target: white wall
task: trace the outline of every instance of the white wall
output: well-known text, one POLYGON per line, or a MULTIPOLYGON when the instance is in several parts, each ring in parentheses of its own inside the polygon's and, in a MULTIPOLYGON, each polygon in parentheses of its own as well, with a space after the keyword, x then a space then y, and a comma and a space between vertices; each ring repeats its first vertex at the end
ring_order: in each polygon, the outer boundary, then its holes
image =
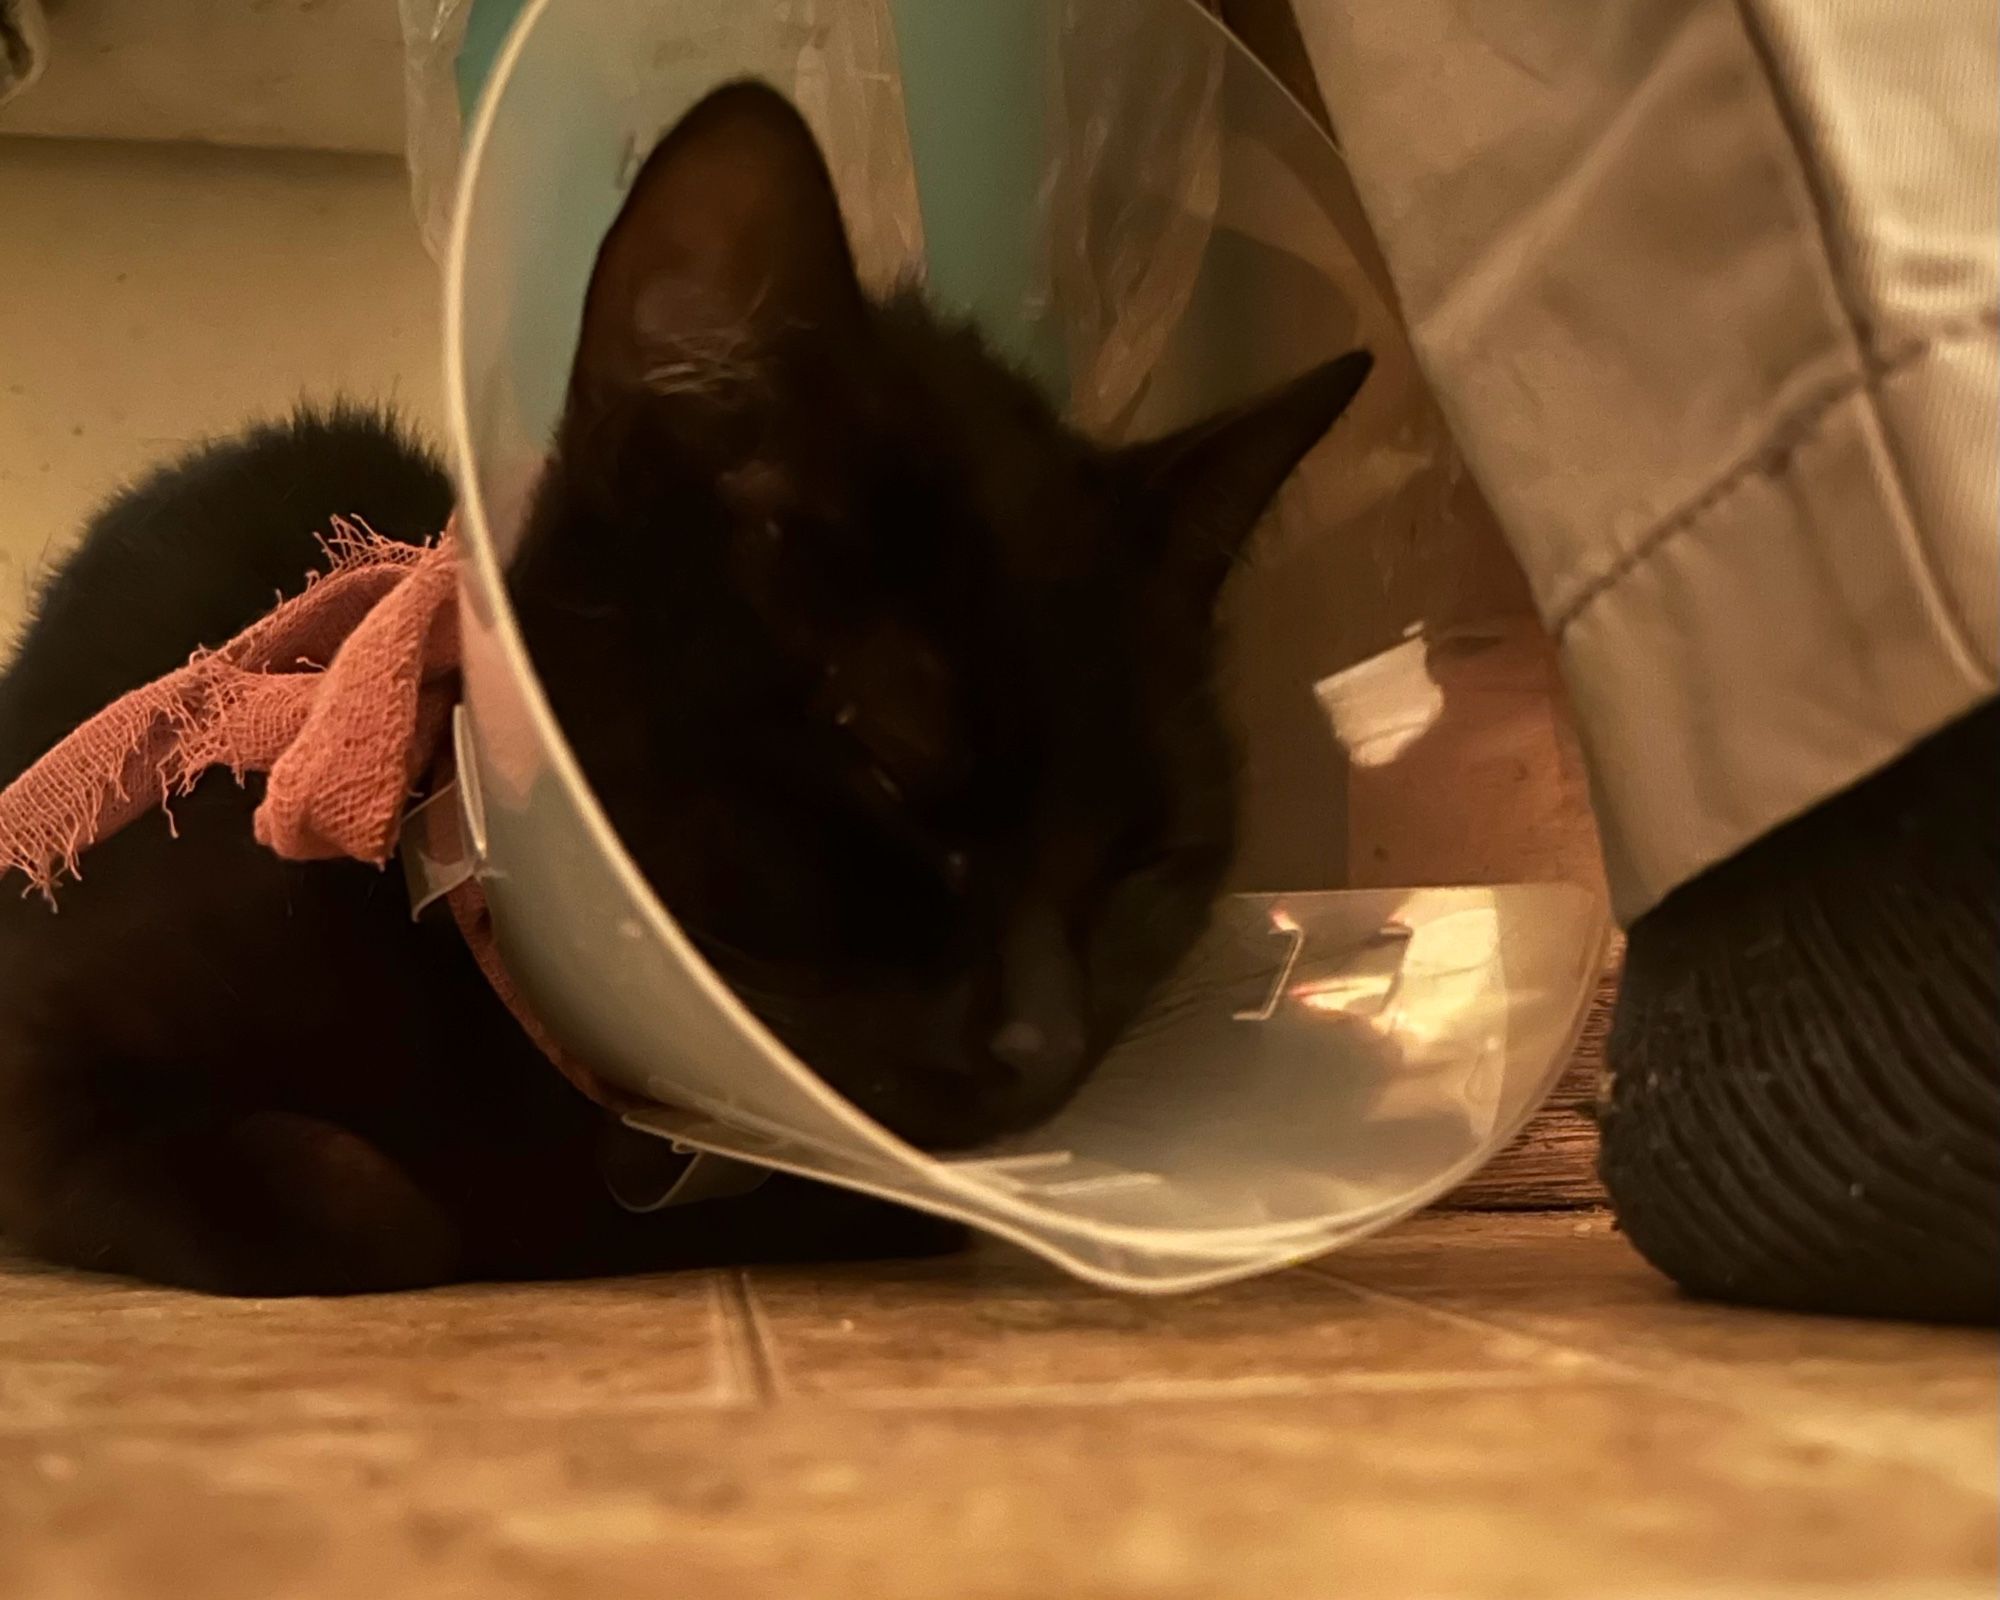
POLYGON ((349 152, 400 153, 402 146, 402 59, 396 0, 55 0, 50 18, 51 62, 41 83, 0 112, 0 133, 286 147, 349 152))

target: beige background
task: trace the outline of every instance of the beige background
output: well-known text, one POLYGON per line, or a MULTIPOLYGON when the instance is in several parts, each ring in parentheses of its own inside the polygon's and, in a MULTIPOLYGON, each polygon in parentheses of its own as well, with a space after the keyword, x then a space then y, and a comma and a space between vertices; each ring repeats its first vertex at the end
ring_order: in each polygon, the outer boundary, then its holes
POLYGON ((252 415, 280 413, 302 398, 342 394, 391 400, 434 430, 441 393, 437 274, 416 240, 402 164, 391 159, 0 138, 0 637, 11 639, 25 594, 43 563, 66 548, 92 506, 130 477, 201 437, 235 429, 252 415))

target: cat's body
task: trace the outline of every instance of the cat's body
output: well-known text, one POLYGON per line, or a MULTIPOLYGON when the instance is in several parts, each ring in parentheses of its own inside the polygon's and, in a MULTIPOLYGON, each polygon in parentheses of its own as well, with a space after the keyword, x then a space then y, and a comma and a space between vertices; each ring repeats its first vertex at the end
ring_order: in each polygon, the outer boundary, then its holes
MULTIPOLYGON (((509 582, 525 640, 582 765, 634 858, 725 977, 814 1068, 891 1126, 927 1144, 961 1144, 1036 1121, 1059 1104, 1198 929, 1234 837, 1228 752, 1213 702, 1210 606, 1234 550, 1284 475, 1359 386, 1366 359, 1307 377, 1263 410, 1136 451, 1100 452, 1064 431, 1030 387, 910 300, 871 306, 856 287, 830 186, 802 123, 769 91, 739 86, 698 107, 653 155, 598 261, 563 428, 509 582)), ((792 1182, 680 1214, 631 1217, 598 1177, 607 1121, 544 1063, 485 986, 448 919, 412 922, 399 878, 361 865, 280 863, 251 840, 254 797, 223 774, 177 804, 92 849, 54 916, 37 900, 0 897, 0 1228, 55 1259, 239 1293, 391 1287, 467 1275, 555 1274, 906 1243, 933 1235, 865 1202, 792 1182)), ((379 420, 345 413, 255 433, 169 470, 108 508, 47 592, 0 691, 0 784, 106 701, 232 635, 323 561, 313 534, 344 513, 399 538, 429 538, 445 520, 450 492, 438 469, 379 420)))
MULTIPOLYGON (((705 1212, 703 1226, 680 1229, 617 1207, 597 1172, 609 1121, 552 1071, 485 985, 448 916, 413 923, 399 877, 358 864, 283 862, 253 842, 249 819, 261 789, 215 773, 166 815, 149 813, 90 852, 53 912, 13 882, 0 897, 0 1231, 54 1259, 211 1289, 263 1293, 392 1287, 462 1276, 560 1275, 832 1246, 863 1210, 828 1191, 776 1190, 705 1212)), ((381 418, 352 412, 295 421, 204 452, 112 504, 50 587, 0 689, 0 783, 104 702, 232 636, 325 563, 315 537, 334 505, 399 538, 434 536, 451 503, 443 473, 381 418)))

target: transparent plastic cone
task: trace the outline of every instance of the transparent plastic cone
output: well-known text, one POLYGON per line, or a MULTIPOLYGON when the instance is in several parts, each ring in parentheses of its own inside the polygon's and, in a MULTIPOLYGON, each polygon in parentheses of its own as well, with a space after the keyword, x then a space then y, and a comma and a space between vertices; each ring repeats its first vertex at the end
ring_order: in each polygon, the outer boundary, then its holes
POLYGON ((466 146, 447 267, 448 389, 467 563, 460 799, 504 958, 548 1026, 605 1077, 658 1106, 634 1123, 698 1149, 881 1194, 1006 1236, 1086 1278, 1124 1290, 1177 1291, 1279 1267, 1338 1247, 1419 1207, 1470 1173, 1520 1129, 1567 1060, 1597 977, 1607 926, 1598 896, 1576 885, 1344 889, 1343 745, 1337 721, 1448 605, 1456 461, 1405 346, 1334 145, 1286 93, 1189 0, 864 0, 759 4, 756 0, 544 0, 528 7, 496 64, 466 146), (1225 603, 1233 700, 1246 740, 1247 828, 1238 882, 1190 962, 1067 1108, 1035 1133, 948 1158, 913 1149, 861 1114, 783 1049, 704 964, 619 846, 552 718, 509 611, 501 576, 558 416, 591 262, 638 159, 702 93, 750 74, 792 93, 827 148, 866 278, 881 285, 936 258, 933 292, 977 312, 991 336, 1056 390, 1079 425, 1105 438, 1148 434, 1224 407, 1357 344, 1377 352, 1377 375, 1285 495, 1225 603), (1012 70, 991 75, 1024 103, 1005 141, 939 127, 963 54, 951 40, 1013 40, 1012 70), (1004 216, 965 203, 982 191, 1005 199, 1004 216))

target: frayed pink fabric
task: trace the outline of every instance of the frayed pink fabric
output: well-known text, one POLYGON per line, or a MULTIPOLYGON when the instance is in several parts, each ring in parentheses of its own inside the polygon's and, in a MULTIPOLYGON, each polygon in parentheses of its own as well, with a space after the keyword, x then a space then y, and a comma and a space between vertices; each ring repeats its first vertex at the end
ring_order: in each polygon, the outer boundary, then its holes
MULTIPOLYGON (((17 870, 50 901, 63 876, 80 877, 83 852, 154 808, 167 810, 211 769, 267 774, 266 792, 254 815, 255 838, 282 857, 295 860, 354 859, 384 866, 392 855, 412 791, 433 769, 458 686, 460 639, 455 595, 456 538, 450 525, 434 544, 414 546, 383 538, 361 524, 337 519, 327 543, 331 568, 228 643, 119 698, 68 735, 0 793, 0 875, 17 870)), ((481 970, 533 1041, 583 1091, 608 1105, 616 1097, 556 1046, 523 1001, 498 957, 482 893, 469 881, 451 895, 451 908, 481 970)))
POLYGON ((357 524, 338 520, 328 541, 331 569, 218 650, 199 652, 182 668, 124 695, 79 726, 0 793, 0 873, 16 869, 48 897, 63 875, 80 876, 80 855, 151 809, 168 809, 212 768, 268 773, 266 794, 255 815, 255 836, 279 855, 300 860, 348 857, 382 865, 392 853, 411 787, 430 766, 455 693, 459 650, 452 533, 425 547, 390 541, 357 524))

